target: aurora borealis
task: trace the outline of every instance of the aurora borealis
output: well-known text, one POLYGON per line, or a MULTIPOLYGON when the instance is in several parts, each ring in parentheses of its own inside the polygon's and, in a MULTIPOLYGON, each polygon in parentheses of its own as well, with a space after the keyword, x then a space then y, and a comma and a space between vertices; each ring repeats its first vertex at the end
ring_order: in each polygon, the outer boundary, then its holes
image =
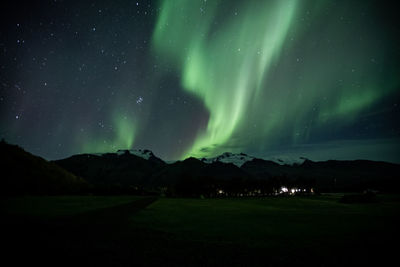
POLYGON ((3 10, 0 40, 0 136, 50 160, 80 153, 114 152, 118 149, 146 148, 165 159, 180 159, 191 156, 212 157, 227 151, 247 153, 258 156, 303 156, 318 160, 359 158, 400 162, 399 148, 400 74, 399 28, 396 23, 395 6, 377 1, 271 0, 259 1, 200 0, 120 1, 72 1, 8 2, 3 10))

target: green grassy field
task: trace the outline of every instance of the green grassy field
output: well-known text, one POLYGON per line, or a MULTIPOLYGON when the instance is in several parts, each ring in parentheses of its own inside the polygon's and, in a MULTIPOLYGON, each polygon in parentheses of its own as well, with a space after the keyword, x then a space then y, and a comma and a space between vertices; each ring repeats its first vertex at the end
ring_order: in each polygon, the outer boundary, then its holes
POLYGON ((238 199, 161 199, 130 218, 133 225, 139 226, 173 234, 178 239, 187 239, 218 244, 226 244, 243 246, 249 249, 265 249, 273 254, 282 257, 295 254, 297 258, 307 255, 318 254, 322 257, 327 257, 334 251, 344 253, 349 249, 354 251, 358 248, 366 251, 381 246, 383 242, 389 242, 394 236, 398 237, 400 202, 394 197, 380 197, 380 202, 372 204, 343 204, 338 202, 341 195, 326 195, 326 196, 302 198, 298 197, 288 198, 238 199))
MULTIPOLYGON (((287 265, 294 262, 298 265, 325 265, 378 264, 389 260, 398 248, 391 244, 399 239, 399 225, 400 200, 398 196, 378 196, 379 202, 370 204, 343 204, 338 202, 341 195, 325 195, 310 197, 226 199, 183 199, 161 198, 157 200, 140 197, 38 197, 15 198, 3 201, 2 206, 7 214, 24 214, 29 217, 42 218, 44 224, 35 221, 35 225, 24 232, 18 239, 24 239, 29 233, 34 232, 33 240, 41 239, 39 245, 59 252, 67 250, 71 255, 101 264, 125 266, 133 262, 137 265, 225 266, 246 266, 287 265), (69 217, 81 219, 71 220, 67 224, 54 226, 52 219, 69 217), (107 224, 99 225, 106 217, 107 224)), ((26 229, 28 223, 21 222, 22 227, 26 229)))

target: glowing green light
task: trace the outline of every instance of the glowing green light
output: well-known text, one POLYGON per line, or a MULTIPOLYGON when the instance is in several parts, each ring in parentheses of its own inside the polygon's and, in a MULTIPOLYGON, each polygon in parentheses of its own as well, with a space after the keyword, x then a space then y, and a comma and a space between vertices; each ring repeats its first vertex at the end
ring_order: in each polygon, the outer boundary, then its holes
POLYGON ((377 62, 385 58, 384 51, 377 50, 376 32, 372 31, 362 40, 353 37, 359 35, 359 27, 364 28, 365 17, 354 17, 354 27, 346 27, 335 19, 321 26, 321 21, 325 22, 326 10, 331 9, 341 16, 343 11, 330 6, 330 1, 273 0, 269 1, 248 0, 233 4, 235 9, 229 9, 226 5, 229 1, 206 1, 166 0, 161 2, 158 16, 152 38, 152 48, 157 57, 167 61, 181 77, 181 88, 201 100, 209 113, 209 119, 206 127, 200 131, 182 156, 209 157, 226 151, 239 152, 245 150, 264 151, 275 145, 287 146, 307 142, 313 131, 325 132, 328 127, 338 128, 352 123, 367 109, 398 88, 399 80, 395 74, 378 74, 381 70, 377 62), (375 60, 369 60, 372 53, 375 60))
POLYGON ((210 118, 205 132, 200 134, 185 156, 201 156, 219 153, 218 147, 228 142, 242 120, 246 118, 246 111, 252 105, 271 64, 277 59, 284 41, 296 8, 296 1, 289 0, 263 3, 258 2, 251 5, 233 20, 222 24, 216 29, 212 29, 217 9, 216 1, 209 1, 215 4, 203 6, 201 2, 185 1, 164 1, 161 7, 161 11, 153 38, 155 50, 169 58, 173 58, 178 64, 177 68, 183 71, 182 84, 184 89, 202 99, 210 113, 210 118), (185 23, 182 19, 183 13, 197 23, 185 23), (212 30, 216 33, 211 34, 212 30))
POLYGON ((106 137, 101 137, 101 133, 97 134, 98 138, 91 138, 87 137, 81 142, 82 140, 77 140, 83 145, 81 150, 87 153, 103 153, 114 152, 120 149, 131 149, 133 145, 135 136, 135 125, 134 120, 129 118, 126 116, 118 115, 116 114, 113 118, 113 133, 112 138, 106 137))

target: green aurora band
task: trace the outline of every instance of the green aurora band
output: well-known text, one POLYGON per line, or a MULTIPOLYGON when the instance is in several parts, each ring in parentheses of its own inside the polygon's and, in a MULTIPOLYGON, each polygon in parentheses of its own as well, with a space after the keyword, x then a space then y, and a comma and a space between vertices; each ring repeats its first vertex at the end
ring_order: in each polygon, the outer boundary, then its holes
MULTIPOLYGON (((348 43, 358 27, 339 27, 330 23, 321 28, 317 22, 323 21, 324 15, 323 9, 330 1, 298 1, 294 0, 256 1, 243 1, 236 4, 235 8, 227 8, 227 1, 210 1, 166 0, 161 3, 152 39, 153 52, 170 63, 180 75, 182 88, 202 100, 209 113, 209 120, 206 128, 199 132, 193 143, 182 156, 209 157, 227 151, 238 152, 245 147, 262 151, 271 147, 278 142, 292 144, 307 142, 312 130, 317 131, 334 123, 335 127, 349 124, 355 120, 360 113, 394 90, 399 80, 389 81, 382 76, 368 75, 376 70, 369 55, 374 51, 374 60, 382 60, 383 55, 376 52, 375 36, 371 35, 371 40, 364 40, 370 43, 361 49, 348 43), (313 27, 319 30, 320 40, 331 40, 336 46, 344 44, 340 54, 329 53, 329 43, 307 37, 308 30, 313 27), (300 23, 308 13, 307 22, 300 23), (293 49, 298 46, 303 47, 300 51, 293 49)), ((355 18, 355 25, 362 28, 362 18, 355 18)))
POLYGON ((135 133, 135 124, 133 118, 129 118, 125 115, 121 115, 121 113, 115 113, 111 121, 113 121, 114 125, 113 129, 114 133, 110 141, 109 137, 103 136, 98 137, 95 139, 88 135, 84 136, 80 136, 78 143, 83 143, 82 151, 93 153, 108 153, 111 151, 115 151, 119 149, 131 149, 134 143, 135 133), (80 142, 85 139, 87 141, 80 142))

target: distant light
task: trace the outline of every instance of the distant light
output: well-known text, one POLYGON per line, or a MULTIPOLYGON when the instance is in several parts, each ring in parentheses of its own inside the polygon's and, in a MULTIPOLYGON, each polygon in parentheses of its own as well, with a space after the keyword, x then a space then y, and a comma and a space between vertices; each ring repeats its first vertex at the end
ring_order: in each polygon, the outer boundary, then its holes
POLYGON ((291 193, 293 194, 297 191, 295 189, 291 189, 291 193))
POLYGON ((224 193, 223 190, 218 190, 219 195, 220 194, 223 194, 224 193))
POLYGON ((286 187, 281 187, 281 192, 286 192, 284 193, 288 192, 288 188, 286 187))

